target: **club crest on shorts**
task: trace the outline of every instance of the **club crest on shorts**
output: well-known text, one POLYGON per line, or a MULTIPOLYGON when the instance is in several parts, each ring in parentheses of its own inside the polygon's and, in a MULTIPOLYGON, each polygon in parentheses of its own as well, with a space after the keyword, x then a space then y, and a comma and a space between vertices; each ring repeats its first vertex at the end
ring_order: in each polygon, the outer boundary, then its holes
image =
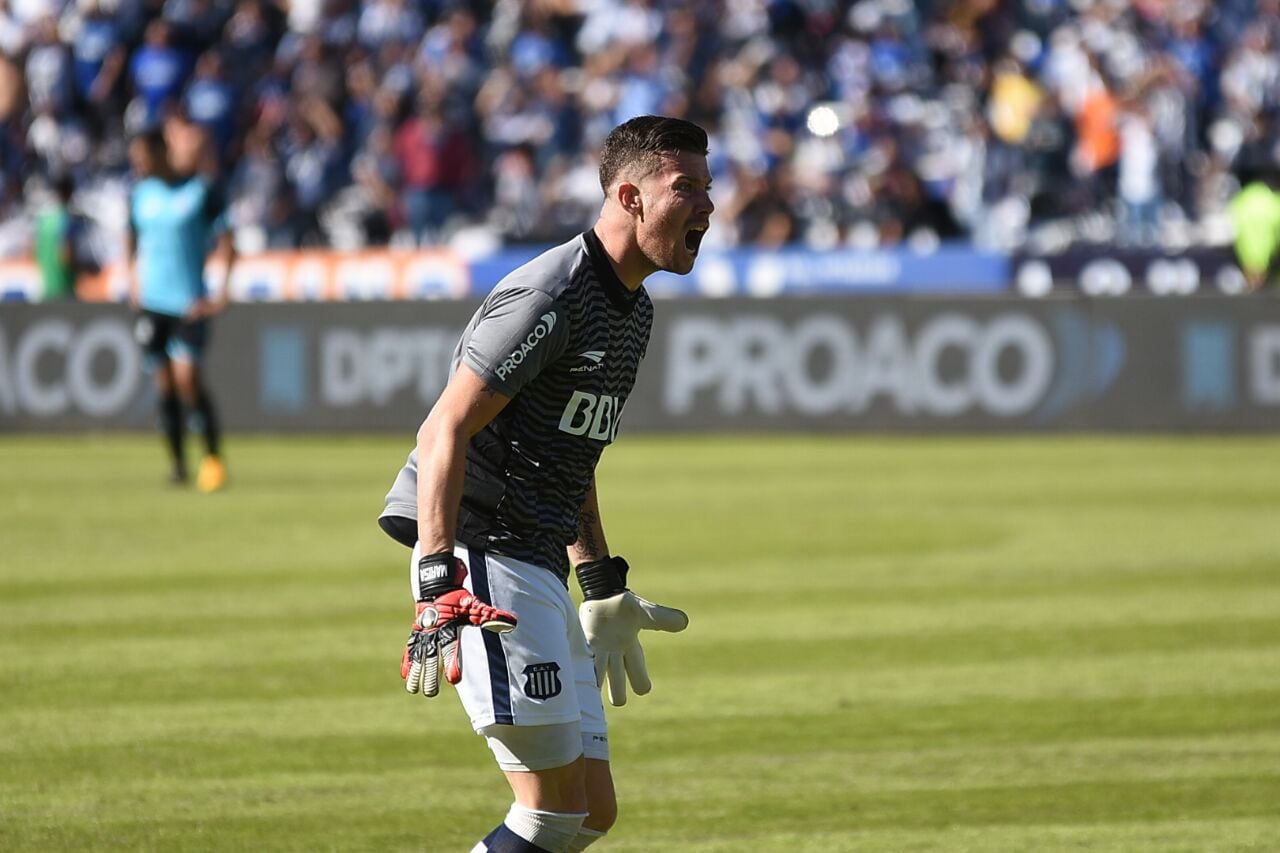
POLYGON ((554 662, 529 664, 522 672, 525 677, 523 692, 531 698, 541 700, 550 699, 560 694, 562 690, 562 684, 559 677, 560 665, 554 662))

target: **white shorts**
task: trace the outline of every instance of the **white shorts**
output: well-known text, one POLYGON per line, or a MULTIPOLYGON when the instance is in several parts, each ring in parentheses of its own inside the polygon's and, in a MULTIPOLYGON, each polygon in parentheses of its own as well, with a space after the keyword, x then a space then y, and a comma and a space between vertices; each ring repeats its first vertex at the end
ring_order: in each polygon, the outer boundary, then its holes
POLYGON ((458 543, 454 553, 469 569, 464 586, 483 601, 517 615, 518 623, 515 630, 502 634, 470 628, 461 631, 462 681, 455 687, 476 733, 491 725, 539 726, 578 721, 585 742, 597 737, 607 744, 607 730, 601 694, 595 680, 593 658, 568 591, 553 572, 507 556, 469 549, 458 543))

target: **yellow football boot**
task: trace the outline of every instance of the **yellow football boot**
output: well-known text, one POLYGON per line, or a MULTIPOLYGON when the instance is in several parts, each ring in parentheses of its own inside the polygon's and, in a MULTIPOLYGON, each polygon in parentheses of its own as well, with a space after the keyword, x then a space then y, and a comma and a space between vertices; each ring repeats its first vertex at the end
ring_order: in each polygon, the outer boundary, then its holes
POLYGON ((210 493, 220 490, 225 487, 227 480, 227 472, 224 464, 218 456, 206 456, 202 461, 198 473, 196 483, 197 489, 203 493, 210 493))

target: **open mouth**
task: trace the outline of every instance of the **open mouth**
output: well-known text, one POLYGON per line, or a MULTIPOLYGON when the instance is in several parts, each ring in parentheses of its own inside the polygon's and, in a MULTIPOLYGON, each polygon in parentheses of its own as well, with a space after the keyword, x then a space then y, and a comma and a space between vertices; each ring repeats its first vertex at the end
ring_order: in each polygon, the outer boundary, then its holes
POLYGON ((699 248, 708 226, 707 224, 702 224, 691 227, 686 233, 685 238, 685 245, 687 250, 695 256, 698 252, 699 248))

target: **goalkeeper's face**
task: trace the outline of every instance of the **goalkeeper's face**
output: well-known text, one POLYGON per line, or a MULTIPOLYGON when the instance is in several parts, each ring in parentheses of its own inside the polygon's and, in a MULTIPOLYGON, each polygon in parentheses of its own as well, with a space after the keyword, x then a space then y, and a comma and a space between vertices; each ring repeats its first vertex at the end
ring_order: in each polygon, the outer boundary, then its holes
POLYGON ((669 152, 661 155, 659 169, 638 181, 643 213, 636 221, 637 243, 648 261, 658 269, 684 275, 692 270, 714 207, 709 195, 712 181, 705 155, 689 152, 669 152))

